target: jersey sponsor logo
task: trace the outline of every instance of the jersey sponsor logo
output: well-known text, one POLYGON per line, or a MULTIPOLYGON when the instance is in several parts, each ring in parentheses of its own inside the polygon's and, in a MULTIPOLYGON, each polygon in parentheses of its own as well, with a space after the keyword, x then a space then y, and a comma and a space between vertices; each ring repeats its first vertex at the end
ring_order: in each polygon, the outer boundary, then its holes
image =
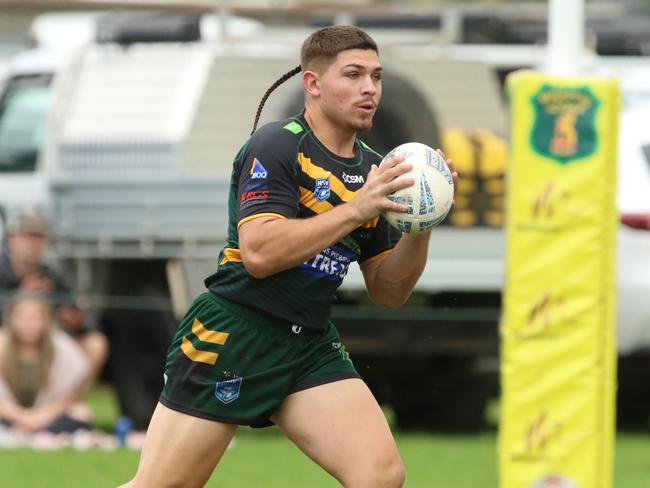
POLYGON ((252 179, 264 179, 268 177, 268 172, 257 158, 254 158, 253 163, 251 167, 250 174, 252 179))
POLYGON ((258 200, 267 199, 269 195, 269 190, 252 190, 250 191, 246 191, 242 193, 240 202, 243 203, 248 202, 252 200, 258 200))
POLYGON ((314 197, 319 201, 324 201, 328 199, 331 193, 329 177, 324 177, 322 178, 317 178, 315 181, 314 197))
POLYGON ((242 377, 232 379, 223 381, 216 382, 215 389, 215 395, 218 400, 225 404, 228 404, 238 399, 240 395, 240 391, 242 382, 242 377))
POLYGON ((269 191, 265 189, 258 190, 244 191, 241 196, 240 201, 240 211, 251 206, 260 204, 265 202, 269 195, 269 191))
POLYGON ((350 175, 344 172, 343 171, 342 178, 345 183, 351 184, 358 183, 364 184, 364 177, 361 175, 350 175))
POLYGON ((347 273, 350 264, 353 260, 351 256, 338 246, 334 246, 325 249, 315 256, 301 265, 300 268, 308 273, 318 277, 324 278, 330 281, 341 282, 347 273))

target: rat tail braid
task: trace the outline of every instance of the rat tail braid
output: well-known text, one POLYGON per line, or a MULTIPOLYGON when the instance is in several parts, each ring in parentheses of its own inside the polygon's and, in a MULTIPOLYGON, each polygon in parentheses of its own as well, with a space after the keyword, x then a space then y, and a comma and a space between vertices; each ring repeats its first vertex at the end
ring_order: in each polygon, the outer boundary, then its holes
POLYGON ((263 109, 264 105, 268 98, 275 89, 283 83, 295 75, 301 72, 302 68, 299 64, 298 66, 289 71, 276 80, 267 90, 259 103, 253 126, 251 133, 251 135, 255 132, 263 109))

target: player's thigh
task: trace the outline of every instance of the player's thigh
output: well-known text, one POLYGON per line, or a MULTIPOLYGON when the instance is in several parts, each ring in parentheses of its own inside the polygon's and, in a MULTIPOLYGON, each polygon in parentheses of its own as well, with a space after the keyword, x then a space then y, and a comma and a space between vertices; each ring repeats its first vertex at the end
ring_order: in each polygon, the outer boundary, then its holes
POLYGON ((403 479, 403 466, 393 437, 384 415, 366 384, 361 379, 346 379, 303 390, 288 396, 273 419, 294 443, 312 459, 347 486, 373 486, 372 479, 379 479, 374 486, 400 486, 403 479), (358 483, 351 480, 367 480, 358 483))
POLYGON ((231 440, 236 430, 236 425, 222 423, 203 419, 172 410, 159 403, 154 413, 148 429, 137 472, 133 482, 124 486, 134 487, 179 487, 188 488, 204 486, 231 440))

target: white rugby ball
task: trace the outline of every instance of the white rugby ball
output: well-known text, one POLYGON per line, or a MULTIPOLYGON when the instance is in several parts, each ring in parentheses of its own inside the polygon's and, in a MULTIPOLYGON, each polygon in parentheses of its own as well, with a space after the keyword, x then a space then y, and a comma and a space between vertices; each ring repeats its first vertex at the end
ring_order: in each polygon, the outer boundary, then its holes
POLYGON ((427 145, 415 142, 408 142, 397 147, 384 157, 382 164, 392 157, 400 154, 405 156, 405 161, 413 166, 412 170, 397 178, 411 178, 415 179, 415 184, 397 191, 387 197, 393 201, 407 206, 408 210, 404 213, 391 211, 384 212, 384 216, 390 224, 403 232, 416 234, 426 232, 444 220, 452 205, 454 194, 453 178, 444 158, 438 152, 427 145))

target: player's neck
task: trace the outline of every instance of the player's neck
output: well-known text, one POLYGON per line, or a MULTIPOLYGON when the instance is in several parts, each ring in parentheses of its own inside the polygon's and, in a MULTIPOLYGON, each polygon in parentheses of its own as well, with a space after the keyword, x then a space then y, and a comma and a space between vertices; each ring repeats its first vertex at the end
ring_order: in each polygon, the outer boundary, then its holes
POLYGON ((344 130, 337 126, 320 111, 318 109, 308 108, 305 112, 305 119, 317 138, 328 150, 337 155, 343 157, 353 157, 355 150, 355 143, 356 131, 344 130))

